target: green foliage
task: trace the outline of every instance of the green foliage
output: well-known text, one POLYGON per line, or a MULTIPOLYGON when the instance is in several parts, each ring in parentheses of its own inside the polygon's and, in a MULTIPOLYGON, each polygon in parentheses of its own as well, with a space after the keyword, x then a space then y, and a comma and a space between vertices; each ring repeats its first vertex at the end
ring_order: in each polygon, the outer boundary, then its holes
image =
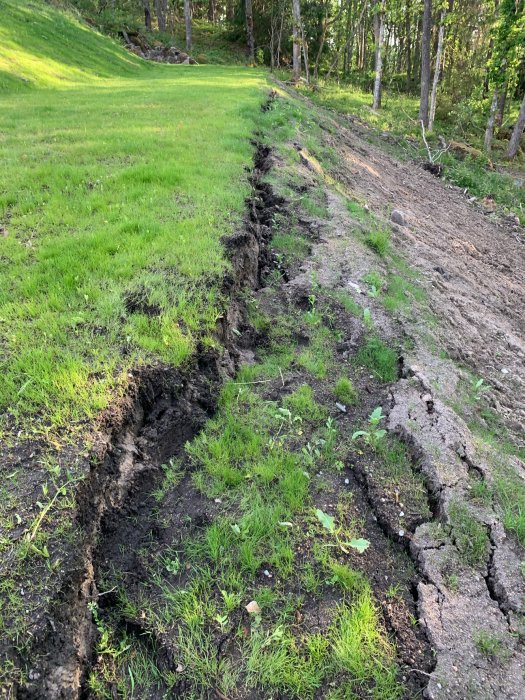
POLYGON ((374 230, 367 234, 365 238, 365 242, 368 246, 382 257, 384 257, 389 250, 390 234, 387 230, 374 230))
POLYGON ((340 377, 335 384, 334 391, 336 397, 340 402, 346 406, 356 405, 358 401, 358 393, 352 381, 347 377, 340 377))
POLYGON ((502 512, 503 516, 503 524, 508 531, 513 532, 523 547, 525 547, 525 486, 522 479, 516 474, 514 469, 510 466, 499 465, 496 469, 496 477, 494 481, 494 493, 496 501, 502 512))
POLYGON ((382 302, 387 311, 394 312, 409 306, 414 302, 421 303, 425 300, 425 294, 422 288, 411 282, 403 276, 396 274, 389 274, 387 280, 386 290, 382 299, 382 302))
POLYGON ((470 566, 477 568, 481 567, 485 564, 488 553, 489 544, 486 529, 473 515, 466 504, 460 501, 455 501, 450 504, 449 511, 449 516, 452 534, 452 537, 463 561, 470 566))
POLYGON ((490 631, 481 629, 474 635, 474 642, 478 651, 488 659, 492 661, 503 661, 510 655, 510 651, 504 647, 504 643, 501 638, 490 631))
POLYGON ((305 384, 296 389, 292 394, 285 397, 282 404, 291 411, 293 415, 298 415, 303 419, 313 422, 317 422, 323 420, 327 414, 326 410, 316 402, 312 389, 309 385, 305 384))
POLYGON ((364 344, 357 352, 354 361, 356 365, 365 367, 373 373, 381 382, 391 382, 396 380, 398 371, 397 366, 397 356, 396 352, 383 343, 381 339, 376 336, 368 336, 364 344))
POLYGON ((372 447, 377 447, 386 434, 386 430, 379 428, 379 424, 385 417, 382 413, 382 407, 378 407, 373 410, 368 419, 370 430, 361 430, 357 431, 352 434, 352 440, 361 439, 372 447))
POLYGON ((308 251, 308 244, 305 238, 298 233, 292 233, 276 232, 272 238, 272 247, 277 251, 282 254, 286 262, 303 259, 306 255, 308 251))
POLYGON ((424 478, 421 473, 413 463, 405 443, 389 435, 388 439, 379 441, 375 446, 378 459, 374 468, 375 477, 381 484, 385 492, 396 502, 401 501, 405 511, 414 514, 418 514, 424 520, 430 520, 432 516, 428 501, 427 490, 424 478))
POLYGON ((402 697, 403 690, 397 679, 397 672, 391 647, 381 626, 379 612, 373 601, 371 591, 364 589, 350 608, 341 608, 333 630, 333 642, 334 664, 339 671, 349 673, 353 680, 353 689, 362 692, 358 697, 382 698, 386 700, 396 700, 402 697))
POLYGON ((318 379, 324 379, 332 362, 331 335, 330 331, 324 326, 318 326, 312 333, 310 345, 301 352, 297 360, 299 365, 303 367, 315 377, 318 379))

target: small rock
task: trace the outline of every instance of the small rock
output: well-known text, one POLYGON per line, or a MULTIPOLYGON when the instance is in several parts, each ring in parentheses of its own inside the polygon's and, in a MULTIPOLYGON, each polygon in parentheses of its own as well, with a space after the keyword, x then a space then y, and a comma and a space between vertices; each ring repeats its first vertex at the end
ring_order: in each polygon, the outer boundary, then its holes
POLYGON ((179 663, 176 668, 176 672, 178 673, 182 673, 184 671, 184 667, 179 663))
POLYGON ((348 281, 347 284, 348 287, 350 287, 355 290, 358 294, 362 294, 364 293, 361 289, 359 285, 351 281, 348 281))
POLYGON ((263 574, 267 577, 270 578, 274 577, 273 576, 268 570, 264 570, 263 574))
POLYGON ((261 609, 257 602, 256 601, 252 601, 246 605, 245 608, 249 614, 259 614, 261 613, 261 609))
POLYGON ((29 679, 33 681, 36 680, 38 680, 40 677, 40 673, 32 669, 31 669, 28 674, 29 679))
POLYGON ((398 533, 400 537, 404 537, 405 533, 406 532, 402 529, 398 531, 400 532, 398 533))
POLYGON ((400 511, 399 516, 400 517, 404 517, 405 513, 404 515, 404 511, 400 511))
POLYGON ((345 478, 344 482, 347 486, 349 483, 349 479, 347 478, 345 478))
POLYGON ((336 402, 336 407, 343 413, 347 413, 346 406, 340 403, 336 402))
POLYGON ((405 226, 406 224, 406 219, 405 215, 401 210, 395 209, 394 209, 391 214, 391 221, 401 226, 405 226))
POLYGON ((501 371, 502 374, 508 374, 509 372, 509 370, 505 368, 502 368, 501 371))

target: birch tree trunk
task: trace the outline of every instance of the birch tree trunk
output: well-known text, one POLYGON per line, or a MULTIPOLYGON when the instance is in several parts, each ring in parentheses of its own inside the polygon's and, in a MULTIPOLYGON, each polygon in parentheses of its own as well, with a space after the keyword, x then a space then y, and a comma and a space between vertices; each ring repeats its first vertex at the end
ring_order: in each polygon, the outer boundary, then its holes
POLYGON ((306 79, 307 84, 310 84, 310 75, 309 64, 308 51, 308 47, 304 32, 304 27, 301 21, 301 42, 304 62, 306 79))
POLYGON ((405 25, 406 39, 406 53, 407 75, 406 86, 408 91, 411 85, 412 67, 411 39, 411 28, 410 15, 411 7, 410 2, 411 1, 407 0, 406 9, 405 25))
POLYGON ((184 0, 184 13, 185 25, 186 47, 186 51, 190 54, 192 47, 192 29, 191 6, 191 0, 184 0))
POLYGON ((382 1, 375 3, 373 21, 374 25, 375 45, 375 76, 373 94, 373 103, 372 107, 375 111, 381 107, 381 90, 382 70, 383 56, 382 58, 384 35, 384 5, 382 1))
POLYGON ((432 16, 432 0, 424 0, 424 7, 421 46, 421 85, 420 98, 419 121, 423 122, 424 126, 428 128, 429 114, 430 71, 431 26, 432 16))
POLYGON ((253 16, 253 5, 252 0, 245 0, 246 29, 247 35, 247 50, 249 63, 252 65, 255 63, 255 50, 254 39, 253 16))
POLYGON ((276 65, 279 70, 280 67, 282 38, 284 26, 284 22, 285 14, 283 9, 281 17, 281 22, 278 36, 277 51, 276 61, 276 65))
POLYGON ((443 10, 441 16, 436 54, 435 66, 430 104, 430 111, 428 123, 429 130, 432 130, 435 117, 437 95, 437 91, 439 82, 441 67, 442 56, 444 39, 445 27, 444 23, 446 14, 445 10, 443 10))
POLYGON ((507 155, 508 158, 513 158, 516 156, 525 127, 525 95, 524 95, 517 121, 513 130, 509 144, 507 155))
POLYGON ((497 108, 499 99, 499 91, 497 86, 494 91, 490 109, 489 116, 485 133, 484 142, 484 148, 487 153, 491 152, 497 108))
POLYGON ((292 0, 293 26, 293 79, 295 82, 299 81, 301 72, 301 43, 300 39, 301 33, 301 19, 300 0, 292 0))

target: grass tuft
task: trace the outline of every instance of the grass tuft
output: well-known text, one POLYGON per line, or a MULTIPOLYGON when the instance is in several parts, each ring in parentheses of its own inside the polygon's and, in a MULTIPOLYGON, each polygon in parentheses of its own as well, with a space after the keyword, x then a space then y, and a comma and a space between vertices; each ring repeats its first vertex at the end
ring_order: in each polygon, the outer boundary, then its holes
POLYGON ((463 561, 470 566, 476 568, 484 567, 488 555, 489 543, 485 526, 476 519, 470 511, 467 505, 459 501, 455 501, 450 504, 449 511, 449 516, 453 539, 463 561))
POLYGON ((375 230, 367 234, 365 238, 365 244, 382 257, 386 255, 389 249, 390 233, 386 230, 375 230))
POLYGON ((396 380, 398 375, 398 358, 396 352, 387 346, 381 339, 376 336, 368 336, 364 344, 357 352, 354 361, 356 365, 364 366, 373 373, 376 378, 383 382, 392 382, 396 380))
POLYGON ((336 398, 343 404, 349 406, 356 405, 358 401, 358 392, 353 383, 348 377, 340 377, 335 384, 334 391, 336 398))

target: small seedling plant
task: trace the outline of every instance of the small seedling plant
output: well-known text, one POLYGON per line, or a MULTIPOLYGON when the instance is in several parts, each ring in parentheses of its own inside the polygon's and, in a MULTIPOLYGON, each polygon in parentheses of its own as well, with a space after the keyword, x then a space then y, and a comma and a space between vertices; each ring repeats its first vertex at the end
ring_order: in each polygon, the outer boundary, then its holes
POLYGON ((355 431, 352 435, 352 441, 362 440, 367 444, 373 447, 377 447, 386 434, 386 429, 379 428, 380 422, 385 418, 381 407, 376 407, 369 416, 368 421, 370 428, 369 430, 363 430, 355 431))
POLYGON ((349 553, 349 548, 357 550, 360 554, 364 553, 371 543, 367 540, 362 538, 353 538, 346 542, 341 536, 342 534, 342 527, 336 527, 335 518, 331 516, 319 509, 316 509, 315 513, 317 518, 325 529, 334 537, 336 543, 324 545, 326 546, 337 547, 347 554, 349 553))

